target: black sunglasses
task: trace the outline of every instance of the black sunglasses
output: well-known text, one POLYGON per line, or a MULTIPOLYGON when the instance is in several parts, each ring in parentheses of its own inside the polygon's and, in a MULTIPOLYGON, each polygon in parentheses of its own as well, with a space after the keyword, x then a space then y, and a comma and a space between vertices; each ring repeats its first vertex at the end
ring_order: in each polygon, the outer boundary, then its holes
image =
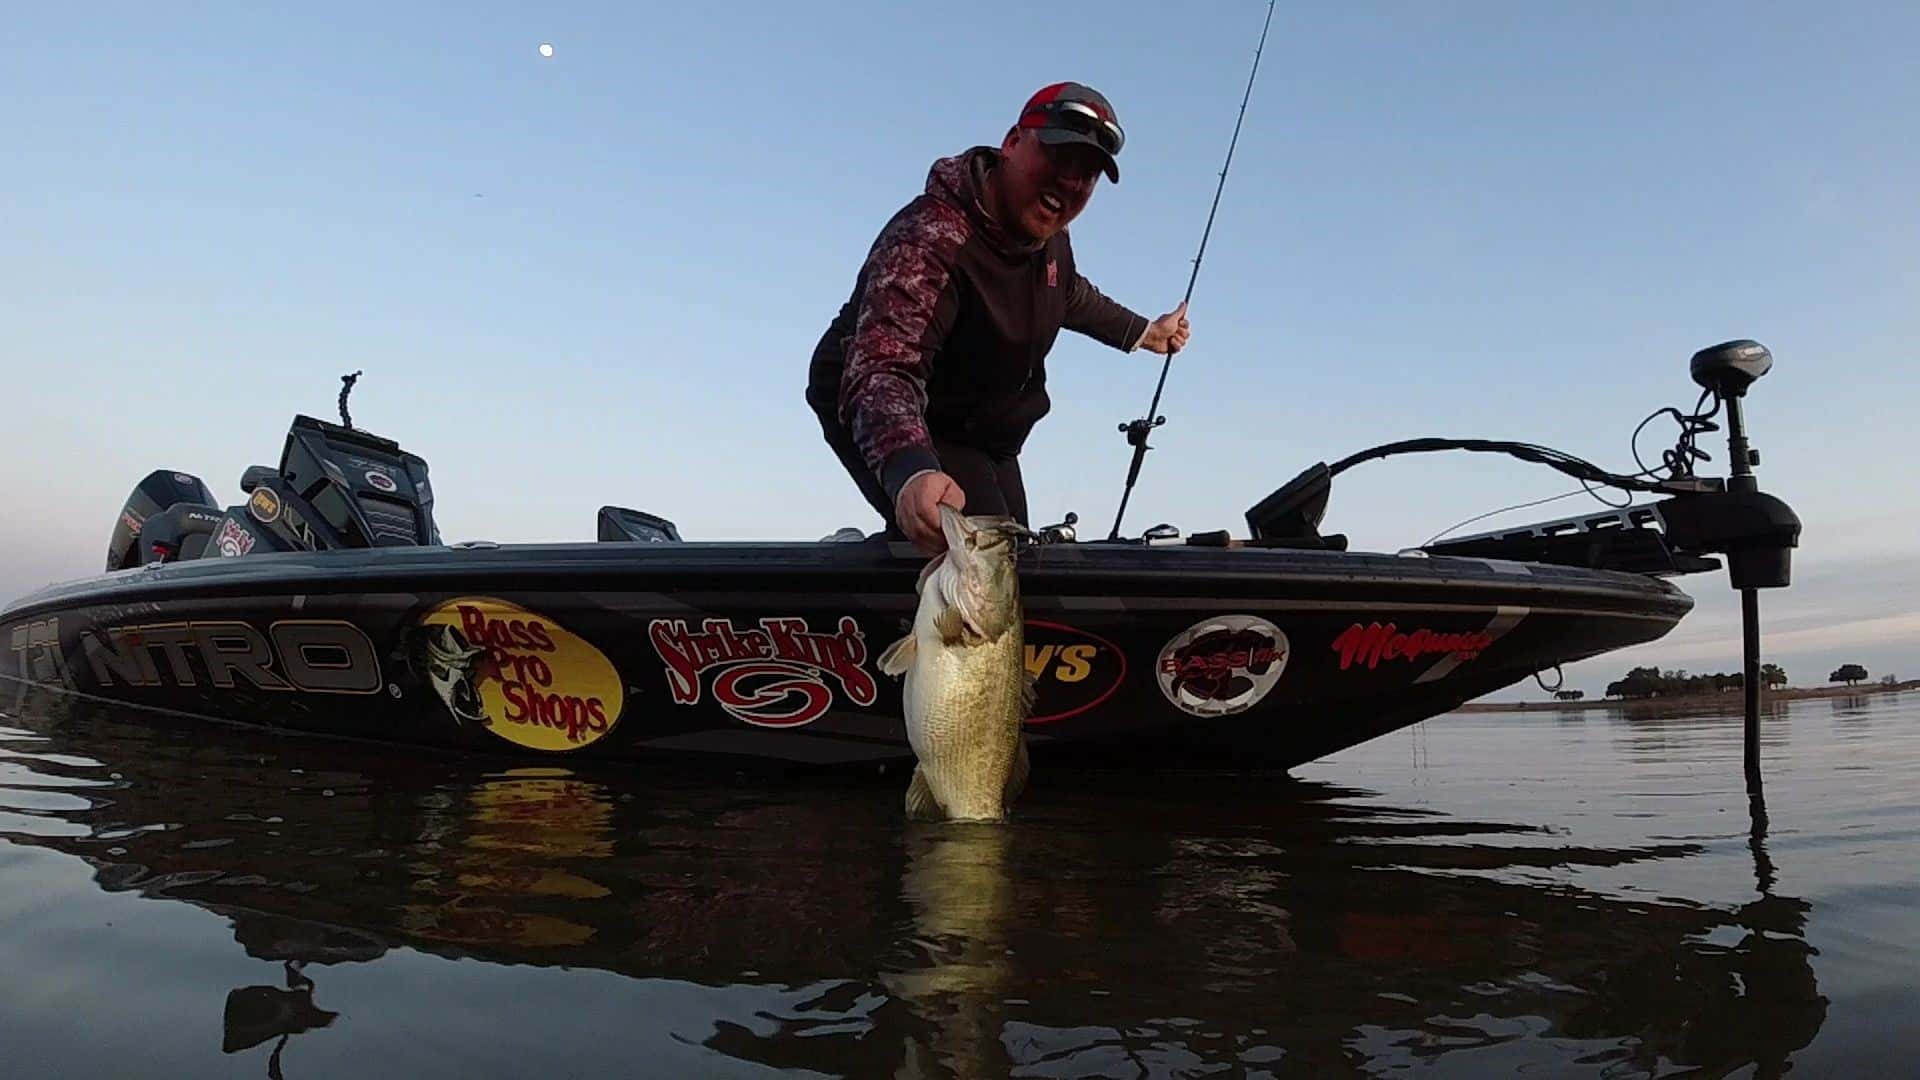
POLYGON ((1110 156, 1117 157, 1124 144, 1124 133, 1117 123, 1102 118, 1090 107, 1080 102, 1056 101, 1039 106, 1030 112, 1028 116, 1041 115, 1047 119, 1037 126, 1061 128, 1092 137, 1100 148, 1110 156))

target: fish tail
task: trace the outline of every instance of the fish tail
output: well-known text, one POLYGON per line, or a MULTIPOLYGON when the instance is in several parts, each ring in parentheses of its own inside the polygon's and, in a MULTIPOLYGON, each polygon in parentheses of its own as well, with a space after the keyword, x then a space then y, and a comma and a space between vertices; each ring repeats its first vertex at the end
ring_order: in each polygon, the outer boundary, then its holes
POLYGON ((911 820, 941 820, 946 816, 945 811, 934 795, 928 783, 923 767, 916 765, 905 799, 905 815, 911 820))

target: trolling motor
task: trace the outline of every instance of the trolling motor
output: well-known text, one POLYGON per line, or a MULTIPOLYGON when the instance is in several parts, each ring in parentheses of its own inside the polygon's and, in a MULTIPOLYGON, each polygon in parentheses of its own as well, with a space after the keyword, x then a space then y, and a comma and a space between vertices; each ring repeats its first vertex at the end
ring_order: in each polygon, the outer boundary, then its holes
POLYGON ((1742 402, 1749 388, 1772 368, 1772 353, 1756 341, 1740 339, 1701 349, 1690 358, 1690 375, 1703 392, 1691 416, 1670 408, 1657 411, 1640 425, 1669 413, 1681 424, 1680 442, 1663 456, 1662 465, 1629 475, 1611 473, 1572 455, 1534 444, 1490 440, 1427 438, 1403 441, 1363 450, 1331 465, 1317 463, 1246 511, 1252 546, 1343 546, 1343 538, 1319 534, 1333 476, 1357 464, 1399 454, 1451 450, 1500 453, 1548 466, 1591 485, 1663 496, 1659 501, 1432 542, 1416 549, 1434 555, 1490 558, 1669 576, 1721 569, 1723 563, 1742 600, 1745 672, 1746 764, 1750 787, 1758 792, 1759 590, 1789 586, 1792 549, 1797 548, 1802 524, 1785 502, 1760 490, 1753 470, 1760 460, 1747 435, 1742 402), (1694 444, 1700 434, 1720 429, 1711 419, 1725 407, 1730 466, 1726 479, 1695 475, 1692 464, 1709 456, 1694 444))
POLYGON ((1669 536, 1702 549, 1726 552, 1732 585, 1741 592, 1744 674, 1745 768, 1750 789, 1757 794, 1760 783, 1758 737, 1760 651, 1757 589, 1786 587, 1790 581, 1791 550, 1798 545, 1800 521, 1783 501, 1759 491, 1752 467, 1759 464, 1759 452, 1748 445, 1741 402, 1748 388, 1773 366, 1770 351, 1752 340, 1736 340, 1696 352, 1689 363, 1694 381, 1723 401, 1728 411, 1730 474, 1725 493, 1700 513, 1701 503, 1676 496, 1665 504, 1669 536))

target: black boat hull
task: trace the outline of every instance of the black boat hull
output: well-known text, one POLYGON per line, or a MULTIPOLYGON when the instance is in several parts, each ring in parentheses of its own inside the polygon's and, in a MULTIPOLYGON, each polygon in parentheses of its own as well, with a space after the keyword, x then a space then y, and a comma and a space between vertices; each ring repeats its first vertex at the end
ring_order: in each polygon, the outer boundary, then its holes
MULTIPOLYGON (((911 621, 921 558, 902 545, 854 544, 605 544, 399 548, 197 561, 125 571, 38 592, 0 613, 0 676, 129 705, 302 732, 570 761, 702 760, 716 763, 797 766, 882 765, 912 760, 900 717, 900 684, 878 673, 874 659, 911 621)), ((1662 637, 1692 606, 1683 591, 1649 576, 1493 561, 1260 549, 1061 545, 1030 550, 1021 559, 1029 660, 1038 699, 1028 730, 1035 760, 1140 767, 1284 768, 1339 751, 1561 664, 1662 637)))

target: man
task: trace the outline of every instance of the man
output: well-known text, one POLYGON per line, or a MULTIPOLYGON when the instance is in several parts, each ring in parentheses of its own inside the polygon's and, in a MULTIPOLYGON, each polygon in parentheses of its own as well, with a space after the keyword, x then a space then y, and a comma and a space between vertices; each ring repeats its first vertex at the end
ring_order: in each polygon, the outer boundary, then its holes
POLYGON ((937 509, 944 502, 971 514, 1006 514, 1025 524, 1028 515, 1018 456, 1029 431, 1050 409, 1043 362, 1061 328, 1074 330, 1125 352, 1140 348, 1162 354, 1185 347, 1190 331, 1184 306, 1151 322, 1102 294, 1076 270, 1066 227, 1084 209, 1102 173, 1116 183, 1123 132, 1107 99, 1087 86, 1065 81, 1042 88, 1026 104, 998 150, 983 145, 933 163, 924 193, 895 214, 876 240, 847 301, 818 344, 811 360, 807 396, 829 444, 889 529, 931 555, 945 548, 937 509))

